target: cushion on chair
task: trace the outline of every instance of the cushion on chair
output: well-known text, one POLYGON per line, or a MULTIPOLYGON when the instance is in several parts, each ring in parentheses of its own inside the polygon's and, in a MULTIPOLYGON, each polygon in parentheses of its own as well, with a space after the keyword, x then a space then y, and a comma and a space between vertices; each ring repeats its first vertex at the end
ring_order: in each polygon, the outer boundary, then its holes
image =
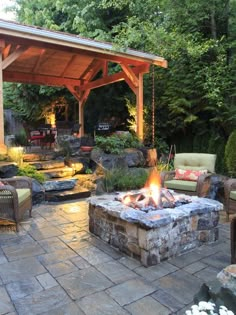
POLYGON ((0 187, 7 185, 8 185, 8 183, 3 181, 0 181, 0 187))
POLYGON ((236 200, 236 191, 231 191, 230 194, 230 199, 236 200))
POLYGON ((178 168, 184 170, 206 170, 209 172, 214 173, 215 171, 215 166, 216 156, 215 154, 197 153, 177 153, 179 154, 175 154, 174 163, 174 168, 176 169, 178 168))
POLYGON ((192 181, 178 180, 172 179, 174 180, 165 181, 164 183, 164 187, 175 190, 175 189, 178 190, 192 191, 194 192, 196 191, 197 183, 198 182, 192 181))
POLYGON ((199 176, 203 174, 207 174, 207 170, 188 170, 176 169, 175 171, 175 175, 174 179, 180 180, 193 181, 197 181, 199 176))
POLYGON ((30 189, 26 188, 18 188, 20 189, 16 189, 16 190, 18 197, 19 204, 20 204, 30 197, 31 193, 30 189))

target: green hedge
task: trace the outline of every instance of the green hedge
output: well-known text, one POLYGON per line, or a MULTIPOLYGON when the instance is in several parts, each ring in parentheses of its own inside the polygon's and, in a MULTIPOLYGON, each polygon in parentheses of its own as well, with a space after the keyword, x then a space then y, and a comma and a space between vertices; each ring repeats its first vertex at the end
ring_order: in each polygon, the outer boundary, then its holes
POLYGON ((234 176, 236 176, 236 130, 234 130, 230 135, 226 144, 225 151, 225 161, 226 165, 229 175, 234 176))

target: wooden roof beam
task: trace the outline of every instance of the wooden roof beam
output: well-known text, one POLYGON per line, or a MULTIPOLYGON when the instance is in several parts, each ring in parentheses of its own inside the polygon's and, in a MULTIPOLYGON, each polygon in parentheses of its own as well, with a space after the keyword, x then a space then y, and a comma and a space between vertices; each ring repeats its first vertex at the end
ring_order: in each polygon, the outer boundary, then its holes
POLYGON ((68 85, 66 86, 67 88, 71 93, 80 103, 80 104, 84 104, 86 101, 90 93, 90 89, 84 90, 85 91, 80 91, 77 86, 72 86, 68 85))
POLYGON ((21 55, 21 54, 29 48, 27 47, 17 46, 17 47, 14 52, 13 52, 9 55, 8 55, 6 59, 5 58, 2 63, 2 67, 3 71, 5 69, 21 55))
POLYGON ((86 81, 91 81, 102 68, 103 66, 103 61, 99 60, 93 60, 92 62, 83 73, 80 78, 86 81))
POLYGON ((25 73, 18 73, 7 71, 3 71, 3 77, 4 81, 13 82, 23 83, 28 84, 35 84, 42 85, 55 86, 60 87, 70 85, 75 86, 79 86, 81 83, 81 81, 76 79, 70 79, 57 77, 40 75, 25 73))
POLYGON ((138 79, 136 75, 133 71, 132 68, 131 68, 126 64, 121 63, 120 65, 122 69, 132 83, 135 87, 138 87, 138 79))
POLYGON ((76 99, 80 102, 81 98, 81 94, 80 91, 78 91, 77 87, 72 85, 66 85, 66 87, 76 99))
POLYGON ((0 38, 0 51, 2 52, 4 49, 6 45, 6 44, 4 39, 0 38))
POLYGON ((103 75, 105 78, 108 74, 108 61, 104 61, 103 68, 102 67, 103 75))
POLYGON ((115 74, 95 80, 80 86, 80 90, 94 89, 102 86, 110 84, 124 80, 125 80, 124 72, 120 72, 115 74))
POLYGON ((3 60, 7 58, 9 56, 12 45, 10 44, 8 44, 3 50, 3 60))
POLYGON ((124 78, 126 82, 135 94, 137 93, 138 86, 135 86, 133 83, 125 73, 123 73, 124 77, 124 78))
MULTIPOLYGON (((123 72, 116 73, 112 75, 106 76, 102 78, 98 79, 94 81, 91 81, 82 85, 80 85, 79 89, 81 90, 92 89, 100 87, 106 85, 121 81, 122 80, 126 80, 128 85, 129 85, 134 92, 135 88, 139 85, 136 86, 126 73, 122 71, 123 72)), ((144 64, 144 65, 133 68, 133 70, 132 70, 135 75, 137 75, 140 73, 148 73, 150 65, 148 64, 144 64)))

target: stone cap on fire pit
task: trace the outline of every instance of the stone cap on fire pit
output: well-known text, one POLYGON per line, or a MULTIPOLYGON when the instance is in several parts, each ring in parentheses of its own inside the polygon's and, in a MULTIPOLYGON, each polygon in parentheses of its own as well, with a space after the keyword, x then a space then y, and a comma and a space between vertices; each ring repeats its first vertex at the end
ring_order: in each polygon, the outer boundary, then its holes
MULTIPOLYGON (((146 212, 141 211, 130 207, 117 200, 117 196, 121 193, 114 193, 110 194, 105 194, 101 196, 94 196, 88 199, 91 206, 99 207, 105 213, 117 218, 119 218, 130 223, 134 223, 146 229, 146 230, 160 227, 168 224, 169 223, 185 217, 189 217, 206 213, 223 210, 223 204, 215 200, 210 199, 206 198, 201 198, 194 196, 191 197, 191 202, 187 204, 184 204, 174 208, 169 208, 154 210, 146 212)), ((207 222, 205 219, 204 224, 207 229, 207 222)))

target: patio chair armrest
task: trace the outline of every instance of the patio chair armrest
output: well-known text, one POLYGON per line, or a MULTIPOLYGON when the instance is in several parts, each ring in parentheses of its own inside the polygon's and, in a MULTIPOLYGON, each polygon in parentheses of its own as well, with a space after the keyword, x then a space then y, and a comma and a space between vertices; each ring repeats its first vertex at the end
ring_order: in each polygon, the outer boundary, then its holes
POLYGON ((32 179, 28 177, 24 176, 14 176, 16 177, 8 178, 3 178, 4 182, 8 182, 7 183, 15 188, 29 188, 32 193, 32 179))
POLYGON ((164 186, 164 182, 167 180, 169 180, 173 179, 175 175, 175 171, 162 171, 160 174, 161 179, 161 183, 162 187, 164 186))
POLYGON ((5 184, 7 185, 0 186, 0 196, 4 195, 3 191, 4 192, 9 191, 9 195, 12 195, 13 197, 17 197, 17 195, 16 188, 9 184, 5 184))
POLYGON ((226 180, 224 184, 224 189, 225 201, 225 205, 228 205, 230 197, 230 193, 232 190, 236 190, 236 179, 231 179, 233 178, 226 180))
POLYGON ((206 173, 208 174, 203 174, 199 176, 197 182, 197 186, 196 191, 197 189, 197 194, 199 197, 203 197, 207 196, 208 193, 211 185, 211 176, 215 174, 212 173, 206 173))
POLYGON ((14 187, 10 185, 3 185, 5 186, 0 186, 0 206, 1 210, 5 208, 12 207, 12 206, 9 205, 13 202, 13 206, 14 209, 18 209, 19 202, 18 201, 18 195, 15 187, 14 187))

